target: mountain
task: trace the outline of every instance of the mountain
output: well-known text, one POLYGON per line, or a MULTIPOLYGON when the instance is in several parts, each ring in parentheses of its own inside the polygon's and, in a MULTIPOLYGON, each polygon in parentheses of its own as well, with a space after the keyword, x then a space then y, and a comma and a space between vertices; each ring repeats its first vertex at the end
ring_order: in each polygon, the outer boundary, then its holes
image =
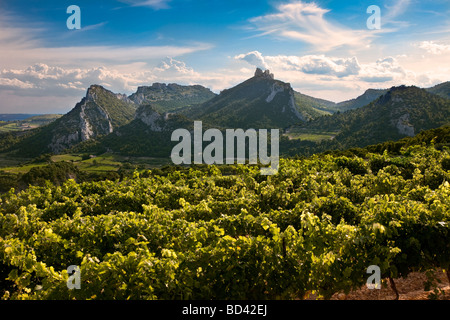
POLYGON ((342 112, 359 108, 364 106, 367 105, 381 96, 387 93, 388 89, 368 89, 361 95, 354 99, 349 100, 341 102, 336 104, 335 109, 336 110, 342 112))
POLYGON ((438 95, 444 98, 450 99, 450 81, 449 81, 442 83, 430 88, 427 88, 426 90, 431 93, 438 95))
POLYGON ((46 152, 58 153, 80 142, 112 133, 116 129, 132 120, 136 109, 135 104, 124 95, 116 94, 98 85, 92 85, 87 91, 86 96, 68 113, 46 126, 33 130, 32 134, 28 136, 13 147, 16 153, 22 156, 35 156, 46 152))
POLYGON ((216 127, 229 128, 241 128, 245 129, 252 128, 257 129, 284 128, 296 123, 304 121, 305 117, 300 113, 295 102, 295 94, 290 84, 274 79, 274 76, 268 70, 264 71, 258 68, 253 77, 243 82, 232 88, 224 90, 217 96, 210 100, 202 104, 188 108, 183 109, 180 113, 194 120, 201 120, 207 122, 216 127))
POLYGON ((388 91, 388 89, 368 89, 361 95, 356 98, 338 103, 312 97, 296 92, 295 93, 296 104, 299 108, 299 110, 305 118, 312 120, 321 116, 333 114, 337 112, 344 112, 362 107, 370 103, 388 91))
POLYGON ((199 85, 185 86, 174 84, 155 83, 151 86, 146 86, 138 87, 137 92, 133 94, 128 98, 138 105, 151 104, 158 112, 168 112, 192 105, 203 103, 215 97, 217 95, 209 89, 199 85))
POLYGON ((386 141, 400 139, 407 136, 413 136, 421 131, 436 128, 450 123, 450 100, 437 96, 417 87, 400 86, 391 88, 388 92, 366 106, 345 112, 322 117, 308 123, 302 124, 296 128, 305 132, 316 132, 320 131, 329 132, 339 132, 333 140, 323 143, 323 148, 338 148, 361 147, 386 141))
POLYGON ((290 84, 275 79, 271 71, 257 68, 253 77, 216 95, 208 89, 199 85, 190 86, 156 83, 150 86, 141 86, 130 96, 114 93, 98 85, 93 85, 87 90, 86 95, 71 111, 47 125, 30 130, 0 134, 0 151, 23 157, 34 157, 44 153, 60 153, 68 149, 106 151, 135 155, 167 156, 171 146, 170 133, 177 128, 192 130, 194 120, 202 120, 204 131, 208 128, 277 129, 289 129, 290 137, 283 136, 281 149, 287 147, 291 154, 322 151, 328 149, 358 147, 414 135, 421 131, 438 127, 449 123, 450 81, 427 89, 402 86, 384 90, 370 89, 357 98, 339 103, 316 98, 294 91, 290 84))
POLYGON ((189 130, 193 130, 193 121, 181 115, 173 113, 160 113, 151 105, 141 105, 136 112, 134 120, 116 130, 108 135, 92 140, 81 143, 70 150, 71 152, 82 153, 95 153, 112 152, 132 156, 142 156, 165 157, 170 156, 172 148, 178 142, 171 142, 171 136, 173 131, 180 128, 184 128, 189 130))

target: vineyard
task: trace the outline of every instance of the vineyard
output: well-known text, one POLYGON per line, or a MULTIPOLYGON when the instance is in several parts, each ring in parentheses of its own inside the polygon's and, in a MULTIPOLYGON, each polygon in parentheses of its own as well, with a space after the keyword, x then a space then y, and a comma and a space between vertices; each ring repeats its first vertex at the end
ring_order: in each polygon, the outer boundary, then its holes
POLYGON ((328 300, 334 293, 345 292, 364 286, 369 275, 365 272, 370 265, 379 266, 382 278, 395 279, 416 271, 424 272, 438 268, 445 270, 450 281, 450 153, 448 149, 437 150, 432 146, 412 146, 402 149, 399 155, 368 153, 364 157, 323 154, 304 159, 281 159, 278 175, 262 176, 258 166, 235 165, 183 167, 137 172, 131 178, 79 183, 69 179, 61 185, 32 186, 20 192, 11 190, 0 197, 0 296, 7 299, 303 299, 311 293, 328 300), (68 290, 67 283, 69 265, 78 265, 81 271, 81 289, 68 290))

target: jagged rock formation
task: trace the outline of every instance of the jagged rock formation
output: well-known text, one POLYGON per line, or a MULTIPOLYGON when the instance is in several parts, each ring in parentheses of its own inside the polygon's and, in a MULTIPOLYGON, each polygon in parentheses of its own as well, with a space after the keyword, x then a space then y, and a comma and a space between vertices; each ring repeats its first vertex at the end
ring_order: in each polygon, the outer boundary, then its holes
POLYGON ((98 85, 92 85, 87 91, 85 98, 70 112, 64 117, 60 118, 60 126, 64 126, 66 130, 62 132, 57 128, 52 132, 54 133, 51 141, 47 146, 52 153, 59 153, 65 149, 70 147, 77 143, 112 133, 114 129, 113 121, 116 122, 116 126, 120 126, 131 120, 134 110, 129 99, 122 95, 118 95, 111 92, 98 85))
POLYGON ((57 154, 81 142, 112 133, 115 129, 127 123, 133 119, 136 109, 134 104, 127 98, 122 95, 118 95, 98 85, 92 85, 87 91, 86 95, 70 112, 48 125, 38 129, 35 134, 24 140, 17 146, 19 152, 25 155, 35 155, 48 152, 57 154))
POLYGON ((263 71, 259 68, 257 68, 255 72, 254 77, 269 79, 273 80, 274 79, 274 75, 268 70, 263 71))
POLYGON ((151 131, 161 132, 162 131, 164 127, 164 123, 167 119, 167 115, 163 115, 157 112, 152 106, 148 105, 142 105, 137 109, 135 119, 142 121, 145 124, 149 127, 151 131))
POLYGON ((393 119, 390 124, 393 125, 397 128, 399 134, 413 137, 415 134, 414 130, 414 126, 409 122, 410 118, 409 112, 401 116, 397 119, 393 119))

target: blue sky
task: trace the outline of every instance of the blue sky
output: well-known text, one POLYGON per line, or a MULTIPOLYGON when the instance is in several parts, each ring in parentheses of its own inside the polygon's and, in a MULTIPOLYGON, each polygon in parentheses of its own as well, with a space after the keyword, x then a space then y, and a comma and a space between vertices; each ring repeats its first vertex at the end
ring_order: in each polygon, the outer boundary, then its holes
POLYGON ((185 0, 55 1, 0 1, 0 112, 63 113, 69 111, 84 95, 90 84, 100 84, 115 92, 130 94, 138 87, 156 82, 205 85, 216 92, 235 85, 252 76, 256 67, 268 68, 279 79, 291 83, 296 91, 337 102, 355 97, 369 88, 385 88, 403 84, 427 87, 450 80, 450 4, 449 0, 333 1, 258 1, 254 0, 202 1, 185 0), (66 8, 71 5, 78 5, 81 10, 81 30, 68 30, 66 8), (370 15, 365 10, 371 5, 377 5, 381 11, 381 29, 369 30, 365 24, 370 15))

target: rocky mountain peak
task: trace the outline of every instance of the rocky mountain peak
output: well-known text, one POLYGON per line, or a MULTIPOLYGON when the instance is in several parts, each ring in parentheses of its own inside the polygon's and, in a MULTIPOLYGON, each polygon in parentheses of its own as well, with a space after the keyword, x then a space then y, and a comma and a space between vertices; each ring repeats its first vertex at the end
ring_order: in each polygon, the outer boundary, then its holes
POLYGON ((94 101, 95 101, 96 97, 96 90, 98 90, 98 86, 96 85, 91 85, 88 89, 86 93, 86 97, 87 102, 94 101))
POLYGON ((272 79, 272 80, 274 79, 274 75, 267 69, 264 71, 261 70, 263 69, 257 68, 254 75, 255 78, 259 78, 272 79))

